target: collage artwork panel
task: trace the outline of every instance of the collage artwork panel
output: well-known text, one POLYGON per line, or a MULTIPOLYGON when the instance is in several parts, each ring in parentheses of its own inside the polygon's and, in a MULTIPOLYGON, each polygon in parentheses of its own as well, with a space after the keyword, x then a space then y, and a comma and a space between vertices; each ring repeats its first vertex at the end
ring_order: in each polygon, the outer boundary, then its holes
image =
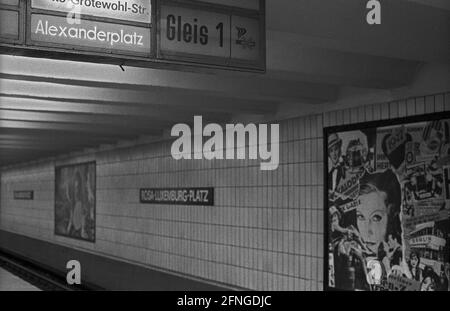
POLYGON ((95 195, 96 191, 96 163, 86 163, 77 165, 58 167, 56 169, 55 198, 55 234, 78 239, 95 242, 95 211, 96 199, 95 195))
POLYGON ((450 265, 449 261, 450 223, 450 120, 430 121, 338 132, 330 132, 327 137, 328 185, 328 287, 343 290, 380 290, 449 291, 450 265))

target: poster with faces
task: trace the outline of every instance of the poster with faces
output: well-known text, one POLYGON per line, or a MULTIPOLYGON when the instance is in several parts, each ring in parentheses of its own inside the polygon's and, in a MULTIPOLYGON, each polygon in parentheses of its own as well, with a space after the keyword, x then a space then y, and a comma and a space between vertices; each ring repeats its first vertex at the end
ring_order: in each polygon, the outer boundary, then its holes
POLYGON ((345 127, 326 129, 327 192, 328 242, 327 266, 328 288, 344 290, 391 291, 449 291, 450 272, 450 120, 432 119, 419 122, 396 122, 386 126, 373 126, 345 127))

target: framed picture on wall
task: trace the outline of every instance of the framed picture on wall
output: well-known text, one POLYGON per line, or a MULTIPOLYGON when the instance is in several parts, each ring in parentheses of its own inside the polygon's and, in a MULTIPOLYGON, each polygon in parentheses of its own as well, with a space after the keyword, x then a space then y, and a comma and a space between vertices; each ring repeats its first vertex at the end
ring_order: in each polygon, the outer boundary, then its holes
POLYGON ((449 291, 450 274, 450 113, 440 113, 431 115, 324 128, 325 205, 324 288, 330 290, 403 291, 449 291))
POLYGON ((96 224, 96 163, 93 162, 56 167, 55 172, 55 235, 58 235, 91 242, 95 242, 96 224))

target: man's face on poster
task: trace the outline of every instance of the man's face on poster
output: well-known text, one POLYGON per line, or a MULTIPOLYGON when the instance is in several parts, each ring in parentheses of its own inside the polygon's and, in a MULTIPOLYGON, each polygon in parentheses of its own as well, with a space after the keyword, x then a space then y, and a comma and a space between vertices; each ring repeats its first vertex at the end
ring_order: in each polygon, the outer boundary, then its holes
POLYGON ((382 193, 378 192, 373 192, 359 196, 361 204, 357 208, 357 225, 362 238, 370 250, 376 254, 378 251, 378 247, 380 243, 384 242, 387 226, 387 210, 382 193))
POLYGON ((340 144, 336 143, 338 144, 335 144, 329 148, 329 155, 333 165, 336 166, 339 162, 341 155, 341 151, 340 144))

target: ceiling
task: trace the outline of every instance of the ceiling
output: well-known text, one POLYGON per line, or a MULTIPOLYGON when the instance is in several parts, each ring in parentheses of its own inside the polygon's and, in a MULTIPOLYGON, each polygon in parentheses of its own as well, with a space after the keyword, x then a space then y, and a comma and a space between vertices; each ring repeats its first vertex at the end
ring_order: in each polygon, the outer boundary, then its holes
POLYGON ((125 67, 123 72, 119 66, 0 55, 0 167, 87 148, 111 145, 144 137, 151 138, 161 137, 176 123, 192 121, 194 115, 202 115, 207 123, 272 116, 285 103, 316 105, 336 101, 343 86, 376 89, 391 89, 410 85, 418 68, 425 63, 450 63, 450 13, 448 0, 398 0, 382 1, 382 25, 370 26, 365 23, 365 2, 360 0, 267 0, 267 71, 266 75, 234 72, 204 73, 125 67))

